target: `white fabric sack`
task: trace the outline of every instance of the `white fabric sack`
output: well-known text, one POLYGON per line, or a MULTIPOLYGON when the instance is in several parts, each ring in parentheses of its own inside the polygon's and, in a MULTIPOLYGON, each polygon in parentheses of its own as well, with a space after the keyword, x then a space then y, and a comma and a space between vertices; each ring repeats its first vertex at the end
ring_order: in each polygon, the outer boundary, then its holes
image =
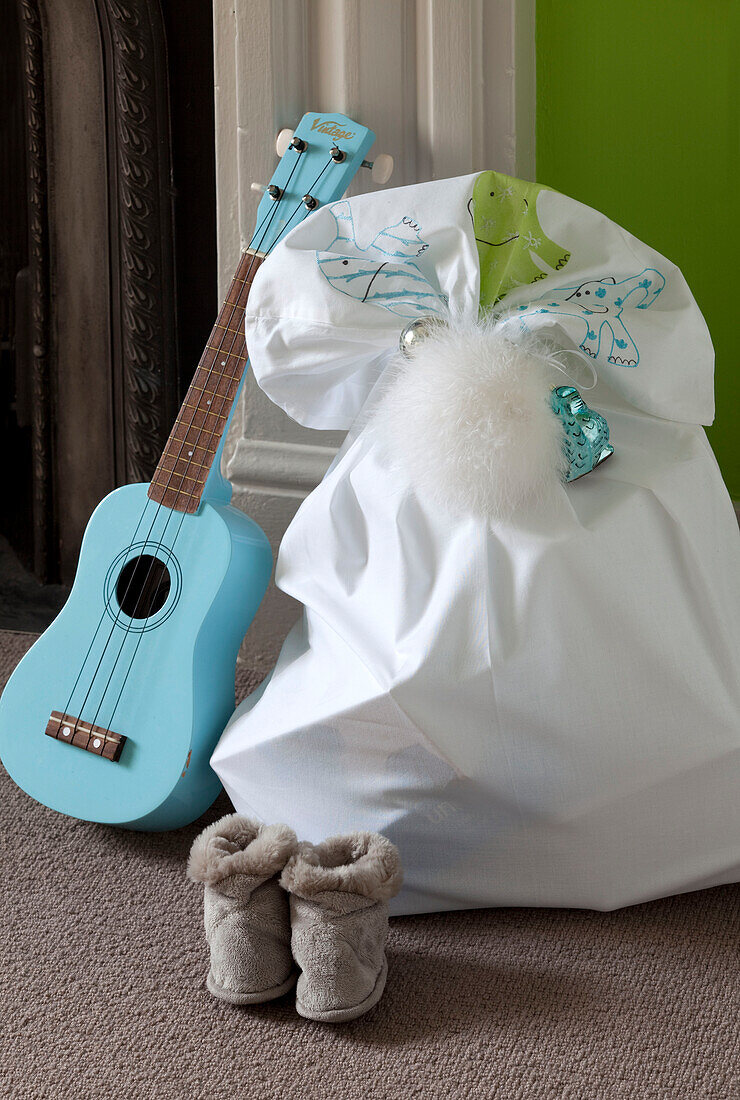
POLYGON ((289 824, 308 841, 361 828, 383 832, 400 846, 406 882, 391 911, 405 913, 491 905, 575 906, 607 909, 740 879, 740 541, 732 507, 702 427, 713 418, 713 351, 700 313, 677 267, 594 210, 554 192, 490 172, 344 200, 310 216, 279 245, 256 277, 247 314, 247 339, 255 376, 267 395, 303 425, 350 431, 323 483, 302 504, 279 550, 277 583, 306 607, 268 680, 236 710, 211 759, 238 811, 289 824), (379 442, 372 417, 385 370, 409 318, 451 310, 473 322, 482 292, 511 340, 534 330, 591 357, 599 380, 586 401, 608 418, 615 455, 599 469, 503 521, 454 516, 412 486, 379 442))

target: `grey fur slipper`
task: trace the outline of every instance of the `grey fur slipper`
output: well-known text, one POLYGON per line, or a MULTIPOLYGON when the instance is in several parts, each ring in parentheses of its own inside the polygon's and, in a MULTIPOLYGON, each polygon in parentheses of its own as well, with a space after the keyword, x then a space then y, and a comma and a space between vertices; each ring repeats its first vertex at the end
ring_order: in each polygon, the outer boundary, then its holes
POLYGON ((264 825, 237 814, 228 815, 206 828, 193 843, 188 864, 188 875, 192 881, 205 883, 204 916, 206 936, 210 948, 211 964, 206 986, 215 997, 236 1004, 262 1003, 281 996, 294 986, 296 975, 290 949, 290 915, 287 897, 279 885, 278 877, 296 848, 296 834, 285 825, 264 825))
POLYGON ((388 926, 388 901, 400 890, 402 875, 398 850, 388 839, 378 834, 357 833, 329 839, 318 845, 302 844, 288 862, 281 878, 281 884, 290 894, 293 957, 303 971, 298 979, 296 1007, 299 1014, 310 1019, 328 1022, 348 1021, 362 1015, 375 1005, 383 993, 387 971, 385 948, 388 926))

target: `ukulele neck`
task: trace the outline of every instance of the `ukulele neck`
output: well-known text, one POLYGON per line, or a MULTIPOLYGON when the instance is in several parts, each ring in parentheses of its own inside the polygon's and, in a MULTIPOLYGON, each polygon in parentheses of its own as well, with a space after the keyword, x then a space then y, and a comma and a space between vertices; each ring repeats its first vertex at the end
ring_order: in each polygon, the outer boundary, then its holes
POLYGON ((149 487, 148 496, 157 503, 173 510, 192 514, 198 510, 208 476, 225 430, 246 365, 248 356, 244 332, 244 315, 251 285, 265 257, 263 253, 248 249, 243 253, 216 323, 212 331, 149 487))

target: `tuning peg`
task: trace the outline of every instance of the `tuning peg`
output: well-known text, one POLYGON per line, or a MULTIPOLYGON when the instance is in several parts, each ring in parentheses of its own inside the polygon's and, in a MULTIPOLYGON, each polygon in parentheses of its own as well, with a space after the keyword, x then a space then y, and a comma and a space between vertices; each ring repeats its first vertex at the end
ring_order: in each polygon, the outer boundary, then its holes
POLYGON ((282 158, 289 148, 294 137, 294 130, 289 128, 282 128, 278 134, 276 140, 276 151, 278 156, 282 158))
POLYGON ((394 160, 392 156, 388 154, 379 154, 373 162, 367 161, 362 161, 362 166, 371 170, 371 177, 373 182, 377 184, 382 185, 388 182, 393 172, 394 166, 394 160))
POLYGON ((276 184, 264 185, 253 181, 250 186, 251 190, 258 193, 263 194, 267 192, 272 199, 276 201, 282 197, 282 191, 276 184))

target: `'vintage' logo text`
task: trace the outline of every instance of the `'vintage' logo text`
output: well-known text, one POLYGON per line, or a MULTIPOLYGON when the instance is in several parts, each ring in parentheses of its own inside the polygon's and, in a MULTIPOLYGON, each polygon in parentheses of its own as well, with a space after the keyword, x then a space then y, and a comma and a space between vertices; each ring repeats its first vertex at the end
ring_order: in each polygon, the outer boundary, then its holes
POLYGON ((336 139, 351 139, 355 137, 355 132, 344 130, 335 122, 331 120, 315 119, 312 124, 312 130, 318 130, 336 139))

